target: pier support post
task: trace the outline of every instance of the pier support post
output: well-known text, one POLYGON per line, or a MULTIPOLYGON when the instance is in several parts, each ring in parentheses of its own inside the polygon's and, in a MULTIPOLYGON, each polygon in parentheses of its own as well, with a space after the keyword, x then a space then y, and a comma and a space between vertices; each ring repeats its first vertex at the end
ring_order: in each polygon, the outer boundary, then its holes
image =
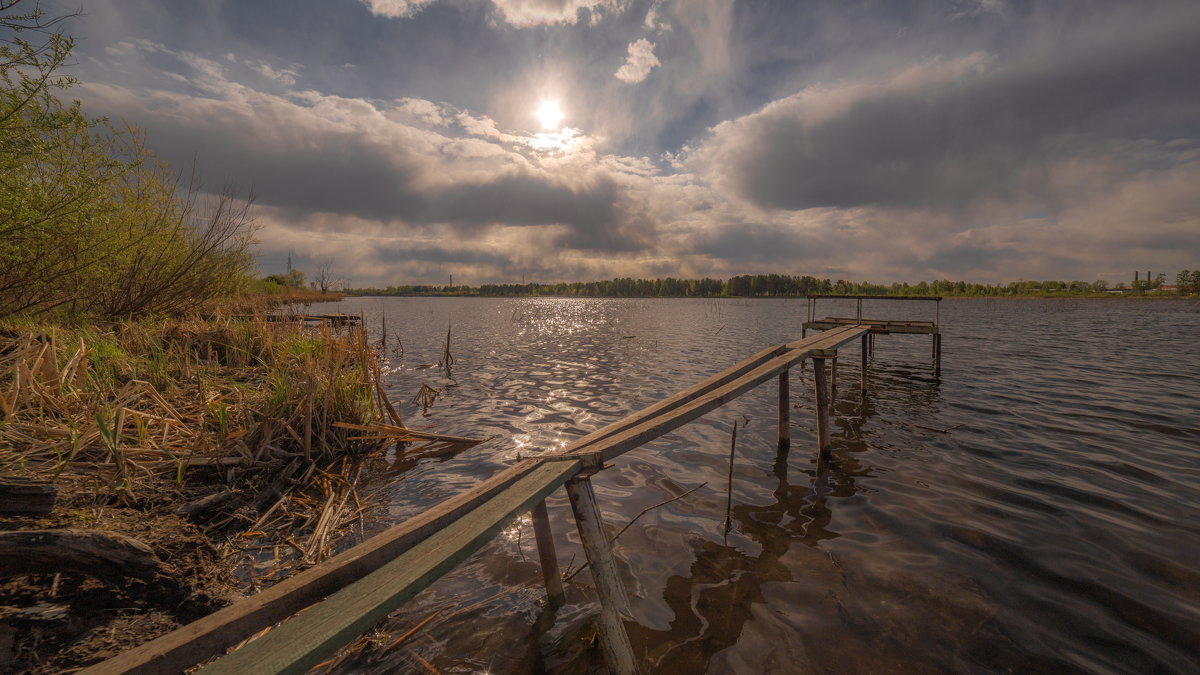
POLYGON ((933 333, 933 347, 935 366, 935 374, 940 376, 941 364, 941 337, 940 333, 933 333))
POLYGON ((565 603, 565 595, 557 560, 557 557, 545 501, 541 501, 533 508, 531 513, 540 564, 542 569, 547 595, 548 605, 553 611, 561 608, 565 603))
POLYGON ((868 333, 868 352, 869 356, 873 358, 874 354, 875 333, 868 333))
POLYGON ((865 397, 867 393, 867 379, 868 357, 868 342, 869 334, 864 334, 861 339, 861 362, 860 385, 860 392, 865 397))
POLYGON ((838 359, 836 355, 830 359, 830 396, 831 402, 837 400, 838 374, 838 359))
POLYGON ((777 451, 786 452, 790 446, 790 369, 784 369, 779 376, 778 424, 778 438, 777 451))
POLYGON ((828 455, 830 451, 829 412, 830 406, 827 382, 825 358, 813 358, 814 372, 814 383, 816 403, 818 451, 820 458, 828 455))
POLYGON ((596 585, 601 606, 600 619, 598 623, 600 642, 606 664, 612 673, 622 675, 639 673, 631 646, 623 623, 622 614, 630 614, 626 596, 606 537, 590 480, 586 477, 579 477, 568 481, 565 485, 583 546, 596 585))

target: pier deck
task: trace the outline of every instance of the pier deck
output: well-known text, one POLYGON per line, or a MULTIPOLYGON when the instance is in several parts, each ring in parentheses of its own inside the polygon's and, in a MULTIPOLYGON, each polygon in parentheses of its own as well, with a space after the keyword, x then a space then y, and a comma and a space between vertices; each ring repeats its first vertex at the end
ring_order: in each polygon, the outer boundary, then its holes
POLYGON ((874 340, 876 335, 901 334, 916 334, 931 335, 931 357, 934 361, 935 375, 940 376, 941 365, 940 296, 885 296, 863 295, 808 295, 807 319, 802 325, 802 337, 807 335, 808 330, 826 331, 845 326, 866 326, 870 333, 867 343, 867 354, 874 355, 874 340), (932 321, 869 319, 863 317, 863 301, 925 301, 934 303, 935 313, 932 321), (856 316, 852 318, 846 317, 825 317, 817 320, 817 301, 823 299, 856 299, 856 316))

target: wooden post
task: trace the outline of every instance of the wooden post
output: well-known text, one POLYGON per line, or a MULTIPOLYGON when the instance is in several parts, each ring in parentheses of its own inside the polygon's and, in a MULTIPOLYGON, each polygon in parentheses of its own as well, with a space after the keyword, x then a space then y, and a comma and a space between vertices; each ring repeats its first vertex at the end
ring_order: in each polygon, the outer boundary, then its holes
POLYGON ((869 341, 869 347, 868 351, 869 355, 873 358, 874 353, 875 333, 868 333, 869 341))
POLYGON ((548 605, 553 611, 561 608, 565 603, 565 595, 559 570, 554 542, 545 501, 541 501, 533 508, 531 512, 539 559, 547 592, 548 605))
POLYGON ((935 374, 940 376, 941 362, 941 337, 940 332, 934 334, 934 347, 935 369, 935 374))
POLYGON ((784 369, 779 376, 778 426, 778 440, 777 449, 782 452, 788 450, 790 446, 790 369, 784 369))
POLYGON ((861 361, 860 388, 861 394, 865 397, 867 390, 868 345, 868 340, 869 334, 864 334, 861 339, 861 361))
POLYGON ((835 355, 830 361, 830 395, 831 401, 836 401, 837 395, 838 373, 838 359, 835 355))
POLYGON ((605 661, 610 671, 619 675, 638 673, 631 645, 623 623, 622 613, 630 614, 625 594, 602 523, 590 481, 586 476, 566 482, 566 488, 586 556, 596 585, 601 606, 600 619, 598 623, 600 641, 605 661))
POLYGON ((820 457, 828 454, 830 450, 829 427, 829 395, 827 387, 826 364, 826 358, 813 358, 814 368, 814 382, 816 402, 818 449, 820 457))

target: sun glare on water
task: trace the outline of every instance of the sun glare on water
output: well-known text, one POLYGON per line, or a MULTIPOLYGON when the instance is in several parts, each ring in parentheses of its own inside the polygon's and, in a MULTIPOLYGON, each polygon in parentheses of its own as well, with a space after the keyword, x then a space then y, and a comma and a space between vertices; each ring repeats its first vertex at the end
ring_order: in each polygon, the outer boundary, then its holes
POLYGON ((537 109, 536 114, 543 128, 549 130, 557 130, 561 121, 563 116, 561 110, 557 101, 543 100, 537 109))

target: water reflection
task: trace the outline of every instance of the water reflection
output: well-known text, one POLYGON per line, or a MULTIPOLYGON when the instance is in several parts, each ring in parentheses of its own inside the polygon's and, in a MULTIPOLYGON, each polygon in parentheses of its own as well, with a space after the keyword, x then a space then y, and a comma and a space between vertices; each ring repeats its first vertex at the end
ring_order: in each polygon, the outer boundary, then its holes
MULTIPOLYGON (((879 338, 865 403, 857 395, 856 349, 841 363, 841 393, 834 406, 832 461, 815 464, 810 378, 794 383, 793 448, 785 463, 773 453, 774 395, 767 386, 633 454, 594 480, 606 521, 617 529, 647 507, 706 481, 711 487, 646 515, 618 540, 617 551, 641 624, 630 637, 659 672, 848 672, 1141 671, 1186 672, 1200 659, 1200 444, 1200 349, 1200 305, 1166 302, 943 302, 943 367, 940 381, 933 376, 927 338, 879 338), (740 443, 732 533, 722 538, 730 419, 741 414, 756 420, 740 443)), ((697 301, 362 299, 369 325, 387 311, 389 330, 399 330, 407 352, 386 384, 403 401, 435 373, 414 366, 437 361, 451 319, 457 386, 436 402, 426 423, 447 434, 498 437, 486 444, 445 457, 397 458, 374 477, 390 504, 376 528, 411 515, 495 472, 518 454, 541 453, 662 398, 762 348, 798 337, 805 306, 787 301, 697 301)), ((418 653, 442 672, 574 672, 596 662, 585 620, 596 607, 578 588, 549 636, 537 638, 540 587, 528 537, 520 547, 502 537, 393 617, 395 638, 450 602, 478 608, 449 622, 430 624, 418 653), (504 636, 538 657, 497 663, 494 636, 504 636)), ((562 565, 579 552, 568 510, 557 496, 550 508, 562 565)), ((390 653, 360 662, 362 671, 409 672, 423 668, 390 653)))

